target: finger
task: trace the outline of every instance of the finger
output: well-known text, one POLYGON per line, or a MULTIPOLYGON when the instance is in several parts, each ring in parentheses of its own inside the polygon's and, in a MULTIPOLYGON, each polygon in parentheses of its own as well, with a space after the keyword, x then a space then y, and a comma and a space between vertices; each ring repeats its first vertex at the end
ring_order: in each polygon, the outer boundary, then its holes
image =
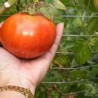
POLYGON ((39 76, 40 77, 36 77, 37 82, 38 81, 41 81, 46 74, 46 73, 48 70, 51 62, 55 54, 61 39, 63 33, 64 23, 61 23, 57 25, 57 29, 56 30, 57 34, 56 39, 54 43, 49 52, 39 58, 37 58, 37 59, 32 61, 32 66, 30 67, 30 71, 31 69, 33 74, 31 75, 35 75, 35 74, 39 76))
POLYGON ((2 26, 3 22, 1 22, 0 24, 0 28, 2 26))
POLYGON ((51 49, 50 50, 50 51, 53 57, 56 52, 61 39, 63 34, 64 23, 61 23, 57 25, 57 30, 56 28, 57 35, 56 39, 51 49))
MULTIPOLYGON (((4 22, 0 23, 0 29, 1 27, 3 23, 4 22)), ((3 46, 1 44, 1 40, 0 42, 0 46, 3 46)))
POLYGON ((45 56, 47 58, 51 60, 52 60, 56 52, 58 47, 63 34, 64 24, 65 23, 59 23, 57 26, 56 30, 57 34, 56 40, 55 41, 53 45, 49 51, 45 56))
POLYGON ((40 80, 41 81, 46 74, 49 68, 51 62, 57 50, 59 44, 62 36, 63 34, 64 23, 61 23, 57 25, 57 30, 56 28, 57 35, 56 39, 54 43, 49 52, 45 54, 45 55, 38 59, 37 60, 36 62, 35 60, 35 65, 34 67, 34 62, 33 60, 33 64, 32 68, 33 72, 36 72, 39 77, 39 78, 35 80, 39 81, 37 82, 38 84, 40 80))

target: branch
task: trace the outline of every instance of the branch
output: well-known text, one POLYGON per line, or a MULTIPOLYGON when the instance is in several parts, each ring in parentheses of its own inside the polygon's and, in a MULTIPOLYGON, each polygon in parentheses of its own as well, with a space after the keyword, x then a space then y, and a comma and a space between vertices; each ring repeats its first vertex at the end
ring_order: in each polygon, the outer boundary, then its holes
POLYGON ((1 15, 7 10, 15 4, 18 0, 10 0, 6 1, 1 7, 0 5, 0 15, 1 15))

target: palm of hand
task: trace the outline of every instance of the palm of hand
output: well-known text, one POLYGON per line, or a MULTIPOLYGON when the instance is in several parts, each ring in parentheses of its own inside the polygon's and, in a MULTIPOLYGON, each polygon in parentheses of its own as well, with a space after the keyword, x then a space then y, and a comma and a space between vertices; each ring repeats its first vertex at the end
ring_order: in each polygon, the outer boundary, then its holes
POLYGON ((28 79, 34 84, 37 84, 39 80, 40 81, 43 77, 43 74, 41 78, 41 75, 42 73, 45 74, 47 70, 45 70, 49 68, 46 68, 50 66, 49 65, 51 58, 50 59, 51 55, 49 52, 43 56, 30 61, 26 60, 21 60, 17 58, 2 48, 0 48, 0 73, 2 70, 2 73, 12 74, 16 74, 22 76, 23 76, 28 79))

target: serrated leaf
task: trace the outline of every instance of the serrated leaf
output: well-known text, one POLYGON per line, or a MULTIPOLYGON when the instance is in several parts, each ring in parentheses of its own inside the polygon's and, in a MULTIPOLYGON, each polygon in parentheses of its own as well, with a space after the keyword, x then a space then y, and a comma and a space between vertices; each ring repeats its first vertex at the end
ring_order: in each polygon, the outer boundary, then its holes
POLYGON ((65 10, 67 9, 65 5, 59 0, 53 0, 53 2, 54 6, 58 9, 65 10))
POLYGON ((48 18, 52 20, 53 20, 53 18, 60 15, 61 13, 62 15, 62 11, 57 9, 58 8, 55 8, 53 4, 46 4, 44 2, 42 6, 41 4, 41 7, 37 10, 46 16, 48 18))
POLYGON ((82 65, 83 64, 88 60, 90 59, 91 55, 91 51, 88 44, 85 40, 81 39, 78 39, 75 44, 74 48, 75 58, 78 64, 82 65))
POLYGON ((38 10, 48 18, 51 19, 52 15, 51 12, 49 15, 49 11, 46 7, 42 7, 38 10))

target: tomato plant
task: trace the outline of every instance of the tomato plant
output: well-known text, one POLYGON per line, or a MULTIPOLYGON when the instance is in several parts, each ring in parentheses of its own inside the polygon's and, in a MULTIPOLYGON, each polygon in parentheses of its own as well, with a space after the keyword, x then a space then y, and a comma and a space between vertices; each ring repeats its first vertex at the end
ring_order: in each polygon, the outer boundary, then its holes
POLYGON ((16 14, 9 17, 4 23, 1 28, 0 34, 0 38, 3 45, 5 49, 12 53, 13 54, 19 57, 24 58, 32 58, 40 56, 48 51, 52 45, 55 39, 56 34, 55 25, 52 21, 41 15, 34 15, 32 16, 28 14, 22 13, 18 13, 20 14, 16 14))

